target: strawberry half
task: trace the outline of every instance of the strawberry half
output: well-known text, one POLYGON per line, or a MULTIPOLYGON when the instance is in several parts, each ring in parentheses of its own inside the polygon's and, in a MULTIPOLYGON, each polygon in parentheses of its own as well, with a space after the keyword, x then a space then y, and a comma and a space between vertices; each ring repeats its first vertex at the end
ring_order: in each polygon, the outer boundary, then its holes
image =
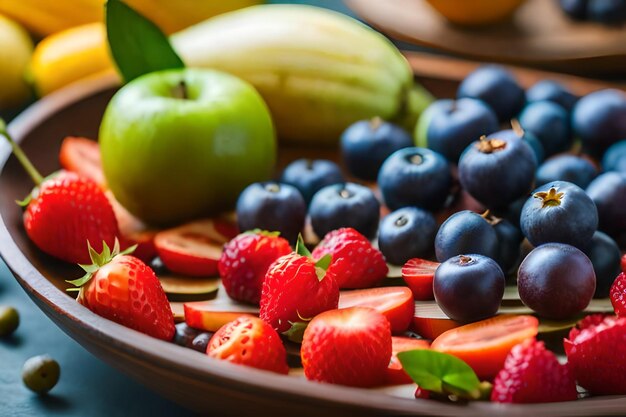
POLYGON ((284 333, 291 329, 296 330, 299 323, 307 322, 318 314, 325 311, 338 308, 339 291, 335 277, 328 267, 330 256, 324 257, 315 264, 311 259, 305 247, 301 236, 299 236, 295 252, 281 257, 270 266, 263 281, 259 313, 260 317, 280 333, 284 333))
POLYGON ((575 328, 570 331, 569 338, 564 340, 564 346, 569 365, 573 372, 579 385, 596 395, 621 394, 626 394, 626 318, 622 317, 593 315, 589 320, 581 322, 579 328, 575 328))
POLYGON ((617 316, 626 316, 626 273, 622 272, 616 278, 611 287, 609 296, 610 296, 611 303, 617 316))
POLYGON ((317 260, 328 254, 332 255, 332 261, 329 269, 336 277, 340 288, 369 288, 378 284, 387 276, 388 268, 382 253, 371 245, 370 241, 356 230, 351 228, 342 228, 328 233, 312 253, 312 257, 317 260))
POLYGON ((576 385, 573 374, 567 365, 560 364, 552 351, 546 350, 543 342, 539 342, 534 339, 529 339, 513 347, 513 348, 507 357, 503 368, 498 374, 495 379, 491 396, 491 401, 503 403, 538 403, 577 400, 577 395, 576 385))
POLYGON ((415 300, 421 301, 434 300, 433 286, 434 274, 440 263, 417 258, 413 258, 406 262, 402 269, 402 277, 412 292, 415 300))
POLYGON ((269 266, 277 259, 292 252, 289 242, 276 233, 255 230, 238 235, 224 246, 218 265, 218 269, 227 294, 233 299, 258 305, 261 297, 262 284, 269 266))
POLYGON ((380 313, 372 309, 363 307, 355 307, 344 309, 327 311, 315 317, 309 324, 305 330, 301 348, 301 355, 305 376, 310 380, 359 387, 370 387, 383 384, 392 353, 391 329, 388 320, 380 313))
POLYGON ((213 335, 208 344, 206 352, 208 356, 238 364, 266 370, 282 374, 287 374, 288 370, 286 350, 279 336, 273 328, 262 320, 253 316, 242 316, 223 326, 213 335))
POLYGON ((102 188, 106 189, 106 182, 102 167, 101 157, 99 145, 96 141, 81 137, 66 137, 62 142, 59 155, 60 164, 65 170, 70 171, 91 179, 102 188))
POLYGON ((112 252, 104 242, 102 252, 98 253, 89 245, 89 252, 93 265, 81 265, 87 274, 78 280, 66 281, 80 288, 77 301, 95 313, 103 317, 156 338, 169 341, 173 338, 175 331, 173 314, 170 305, 159 281, 152 269, 136 257, 128 255, 135 247, 130 248, 120 253, 119 243, 116 239, 112 252))

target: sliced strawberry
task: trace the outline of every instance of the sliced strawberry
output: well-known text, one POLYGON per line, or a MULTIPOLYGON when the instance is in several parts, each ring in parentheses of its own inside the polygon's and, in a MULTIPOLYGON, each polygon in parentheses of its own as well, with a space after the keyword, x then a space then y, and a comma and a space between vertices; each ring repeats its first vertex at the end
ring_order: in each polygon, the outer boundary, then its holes
POLYGON ((386 377, 387 384, 392 385, 410 384, 414 382, 412 380, 409 376, 403 369, 401 364, 397 357, 397 353, 401 352, 419 349, 426 349, 430 348, 430 344, 427 340, 404 337, 392 336, 392 356, 387 370, 386 377))
POLYGON ((413 258, 406 262, 402 269, 402 277, 412 291, 414 299, 421 301, 434 300, 433 285, 434 273, 440 264, 438 262, 434 262, 418 258, 413 258))
POLYGON ((83 137, 74 137, 68 136, 62 141, 59 157, 61 166, 65 169, 91 179, 95 182, 102 188, 106 188, 106 181, 103 171, 99 146, 97 142, 83 137))
POLYGON ((216 276, 218 263, 222 253, 222 246, 235 236, 221 234, 226 231, 234 231, 234 229, 219 223, 227 221, 220 219, 206 219, 189 223, 175 228, 162 231, 155 236, 154 241, 158 254, 165 266, 173 272, 190 276, 216 276))
POLYGON ((260 319, 252 316, 242 316, 225 325, 216 332, 210 340, 207 347, 207 356, 228 361, 235 364, 247 366, 283 374, 287 374, 289 370, 287 363, 287 356, 285 348, 279 336, 271 326, 260 319))
POLYGON ((243 315, 258 315, 258 308, 240 303, 225 297, 206 301, 190 302, 184 303, 184 310, 185 322, 191 327, 211 332, 215 332, 224 325, 234 320, 243 315))
POLYGON ((382 313, 390 322, 392 333, 397 334, 403 332, 409 327, 414 314, 414 303, 411 291, 405 287, 383 287, 377 288, 358 290, 344 291, 340 292, 339 303, 339 308, 360 307, 370 307, 382 313))
POLYGON ((458 327, 442 334, 433 341, 431 348, 439 351, 457 356, 471 366, 479 377, 485 379, 492 379, 503 366, 506 358, 513 346, 527 339, 536 337, 538 330, 538 321, 536 317, 525 315, 500 315, 489 319, 458 327))
POLYGON ((626 316, 626 273, 622 272, 617 276, 612 285, 610 291, 610 297, 611 303, 617 316, 626 316))

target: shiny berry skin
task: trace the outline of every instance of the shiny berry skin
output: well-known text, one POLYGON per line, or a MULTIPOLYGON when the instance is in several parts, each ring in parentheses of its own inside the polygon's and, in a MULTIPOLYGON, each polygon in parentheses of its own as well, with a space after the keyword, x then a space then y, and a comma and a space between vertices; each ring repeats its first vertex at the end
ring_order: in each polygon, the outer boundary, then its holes
POLYGON ((571 18, 577 20, 583 20, 587 18, 587 7, 589 0, 559 0, 559 4, 562 10, 571 18))
POLYGON ((499 244, 497 234, 494 229, 485 218, 478 214, 468 210, 464 210, 456 213, 449 217, 440 227, 435 238, 435 250, 437 259, 440 263, 454 256, 469 253, 474 253, 497 259, 499 250, 499 244))
POLYGON ((626 318, 617 318, 613 316, 608 316, 598 323, 587 323, 584 327, 572 329, 569 334, 569 338, 564 340, 564 346, 570 368, 573 372, 579 385, 594 395, 626 394, 626 318))
POLYGON ((581 98, 575 106, 572 115, 572 124, 576 135, 582 139, 583 147, 597 156, 601 156, 604 151, 614 143, 626 138, 626 94, 622 91, 615 89, 605 89, 596 91, 581 98))
POLYGON ((567 365, 560 364, 554 353, 545 349, 544 343, 529 339, 513 347, 505 361, 504 368, 496 375, 490 401, 502 403, 538 403, 572 401, 577 399, 576 385, 573 374, 567 365))
POLYGON ((294 323, 309 319, 324 311, 338 308, 339 290, 335 276, 330 270, 320 271, 309 258, 299 255, 294 252, 277 259, 269 268, 264 279, 261 296, 259 314, 262 319, 280 333, 289 330, 294 323))
POLYGON ((359 121, 349 126, 343 133, 340 140, 343 159, 351 174, 360 179, 370 181, 375 181, 382 164, 389 155, 400 149, 412 146, 413 141, 409 133, 399 126, 384 121, 379 118, 359 121))
POLYGON ((538 186, 555 181, 565 181, 570 182, 582 188, 585 189, 598 174, 596 167, 587 159, 579 156, 568 154, 554 156, 545 161, 537 170, 536 175, 536 185, 538 186))
POLYGON ((307 379, 315 381, 359 387, 372 387, 383 383, 392 352, 392 342, 390 324, 382 314, 370 308, 354 307, 345 309, 328 311, 315 317, 306 328, 301 348, 302 363, 307 379))
POLYGON ((570 116, 567 110, 560 105, 549 101, 539 101, 527 105, 519 116, 519 123, 524 130, 530 132, 536 136, 542 144, 546 158, 560 152, 565 152, 572 146, 573 140, 570 124, 570 116))
POLYGON ((345 182, 344 177, 338 165, 332 161, 320 159, 313 160, 309 159, 299 159, 290 163, 283 171, 280 179, 281 183, 292 185, 299 190, 307 204, 309 204, 314 194, 322 188, 329 185, 345 182))
POLYGON ((464 189, 480 202, 489 208, 505 208, 517 199, 526 195, 532 189, 537 163, 535 154, 529 144, 519 137, 511 138, 510 133, 497 132, 482 138, 469 146, 463 154, 459 162, 459 179, 464 189))
POLYGON ((597 208, 600 229, 610 235, 617 236, 626 231, 626 212, 624 208, 626 205, 626 173, 618 172, 607 172, 599 176, 590 183, 586 190, 586 192, 594 203, 597 208))
POLYGON ((494 260, 482 255, 468 254, 453 257, 442 263, 437 269, 434 275, 433 290, 436 302, 447 316, 456 321, 464 323, 477 321, 488 318, 496 314, 502 300, 505 284, 505 277, 503 271, 494 260))
POLYGON ((196 329, 187 325, 184 321, 175 325, 175 333, 173 341, 177 345, 185 347, 191 347, 193 339, 200 334, 201 330, 196 329))
POLYGON ((382 253, 373 246, 367 238, 354 229, 348 228, 342 228, 328 233, 313 251, 312 256, 314 260, 318 260, 328 253, 333 257, 327 271, 334 276, 340 288, 369 288, 378 284, 387 276, 388 268, 382 253))
POLYGON ((531 87, 526 92, 526 97, 527 103, 532 103, 540 101, 549 101, 560 105, 570 113, 578 99, 579 98, 566 87, 557 81, 545 79, 538 82, 531 87))
POLYGON ((528 254, 519 267, 517 280, 520 297, 523 303, 543 317, 557 320, 569 318, 582 311, 586 308, 594 295, 596 284, 595 274, 592 263, 584 253, 573 246, 560 243, 547 243, 536 248, 528 254))
POLYGON ((495 259, 505 273, 509 272, 516 264, 520 255, 520 248, 524 237, 519 229, 506 219, 498 218, 494 216, 487 216, 487 219, 494 229, 498 239, 498 255, 495 259))
POLYGON ((235 364, 248 366, 287 375, 289 369, 287 364, 285 348, 279 336, 271 326, 259 318, 245 315, 221 327, 210 339, 206 349, 206 354, 210 357, 228 361, 235 364))
POLYGON ((253 183, 243 190, 238 199, 236 207, 238 225, 241 232, 256 229, 275 231, 279 231, 284 238, 291 242, 295 242, 304 225, 306 213, 306 204, 300 192, 291 185, 274 182, 253 183))
POLYGON ((610 289, 610 299, 615 312, 617 316, 622 317, 626 317, 626 272, 621 272, 615 279, 610 289))
POLYGON ((495 112, 500 122, 507 122, 513 117, 518 114, 524 105, 525 101, 525 93, 511 73, 506 70, 502 67, 495 65, 487 65, 479 68, 468 75, 461 83, 457 92, 457 98, 472 98, 481 100, 488 104, 495 112))
POLYGON ((442 155, 425 148, 410 147, 395 152, 385 161, 379 172, 378 183, 386 205, 392 210, 408 206, 416 206, 431 211, 435 211, 442 208, 451 191, 452 179, 449 163, 442 155))
POLYGON ((260 300, 263 281, 270 265, 277 259, 292 252, 289 242, 285 239, 272 232, 254 231, 238 235, 224 246, 221 257, 218 263, 218 268, 222 282, 229 297, 235 300, 254 304, 258 304, 260 300))
POLYGON ((424 148, 428 148, 442 155, 450 162, 456 164, 465 148, 477 138, 495 132, 499 128, 498 120, 493 110, 482 101, 468 98, 458 100, 442 99, 434 102, 421 114, 416 130, 416 145, 424 148))
POLYGON ((344 227, 354 228, 371 240, 376 234, 380 217, 380 204, 373 192, 370 188, 353 183, 331 185, 323 188, 315 194, 309 207, 309 213, 314 232, 321 237, 334 230, 344 227))
POLYGON ((527 239, 535 246, 550 242, 559 242, 583 248, 589 243, 598 226, 598 211, 592 199, 579 187, 574 184, 563 181, 553 181, 534 190, 523 206, 520 218, 520 224, 522 232, 527 239))
POLYGON ((378 242, 380 250, 383 254, 387 262, 396 265, 402 265, 411 258, 427 257, 433 250, 434 237, 438 229, 436 221, 434 217, 430 212, 414 207, 406 207, 397 210, 387 215, 381 222, 379 229, 378 242))
POLYGON ((609 296, 610 289, 614 281, 621 271, 620 265, 621 259, 621 252, 617 244, 611 237, 604 233, 597 231, 593 236, 588 246, 584 251, 592 263, 596 277, 596 289, 594 294, 594 298, 605 298, 609 296))
POLYGON ((626 172, 626 140, 620 140, 609 147, 602 157, 602 161, 601 164, 604 172, 613 171, 626 172))
POLYGON ((587 12, 589 19, 609 25, 621 26, 626 20, 626 1, 622 0, 590 0, 587 7, 587 12))

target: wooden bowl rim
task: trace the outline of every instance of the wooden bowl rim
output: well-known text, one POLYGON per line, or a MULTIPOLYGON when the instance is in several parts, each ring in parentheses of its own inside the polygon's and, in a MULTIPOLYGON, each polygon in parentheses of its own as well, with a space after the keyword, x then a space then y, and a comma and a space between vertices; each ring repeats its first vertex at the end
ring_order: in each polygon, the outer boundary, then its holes
MULTIPOLYGON (((153 338, 98 316, 61 291, 36 269, 20 249, 7 229, 2 213, 0 213, 0 254, 18 282, 30 297, 41 301, 46 308, 41 310, 52 318, 55 314, 68 316, 86 334, 114 347, 126 355, 191 376, 195 379, 218 383, 223 387, 252 392, 257 396, 270 396, 279 401, 283 398, 291 397, 314 407, 317 402, 329 402, 338 408, 355 408, 408 415, 437 415, 452 416, 461 413, 466 416, 503 415, 511 416, 542 415, 549 416, 556 412, 569 415, 587 415, 591 412, 598 412, 604 415, 626 413, 626 397, 614 396, 564 403, 517 405, 506 405, 476 402, 463 407, 435 402, 413 400, 390 395, 384 392, 311 382, 303 378, 295 378, 231 364, 207 357, 201 360, 197 352, 153 338)), ((32 104, 9 124, 8 129, 18 143, 38 125, 63 108, 118 85, 118 77, 109 74, 75 83, 32 104)), ((0 145, 0 176, 3 172, 6 164, 12 149, 3 141, 0 145)))

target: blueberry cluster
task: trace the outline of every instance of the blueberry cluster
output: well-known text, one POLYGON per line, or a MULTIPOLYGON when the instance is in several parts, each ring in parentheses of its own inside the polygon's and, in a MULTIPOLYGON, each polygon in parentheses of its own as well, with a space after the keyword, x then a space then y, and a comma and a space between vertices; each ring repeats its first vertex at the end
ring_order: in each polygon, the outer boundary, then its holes
POLYGON ((571 18, 577 20, 586 20, 593 21, 610 25, 619 25, 626 22, 626 0, 559 0, 559 4, 562 10, 571 18))

